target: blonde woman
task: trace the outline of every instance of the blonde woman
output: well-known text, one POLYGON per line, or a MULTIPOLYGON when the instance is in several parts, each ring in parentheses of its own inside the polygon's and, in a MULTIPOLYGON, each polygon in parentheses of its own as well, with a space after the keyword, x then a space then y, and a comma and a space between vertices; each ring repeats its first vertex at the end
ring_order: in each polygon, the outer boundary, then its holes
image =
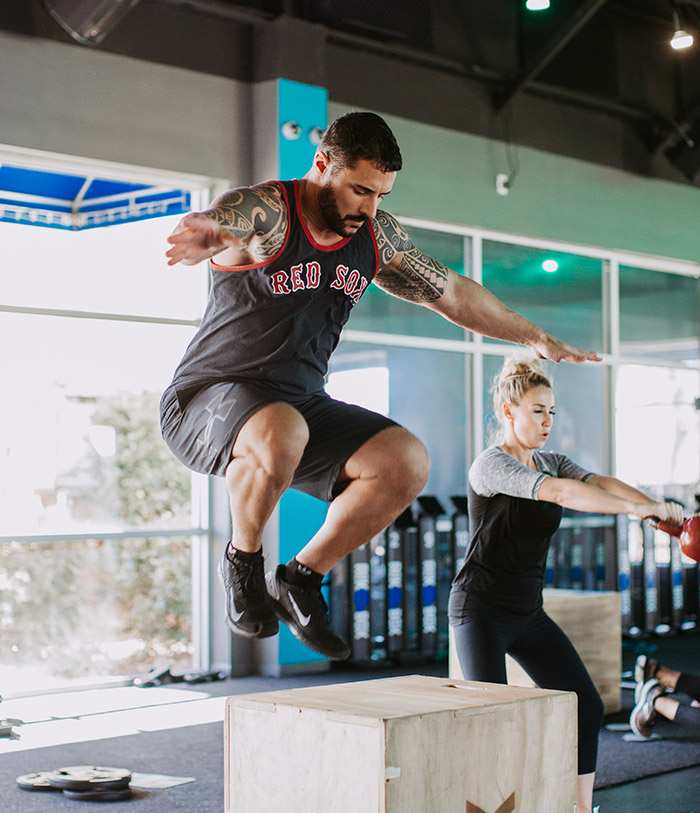
POLYGON ((578 700, 578 813, 591 813, 599 730, 603 717, 603 703, 582 661, 566 635, 544 612, 542 604, 543 579, 548 545, 561 520, 562 508, 605 514, 627 513, 642 518, 655 517, 679 524, 683 521, 682 505, 658 501, 617 479, 587 471, 562 454, 542 450, 551 431, 555 413, 554 390, 538 358, 514 357, 506 359, 493 387, 494 407, 500 430, 499 441, 480 454, 470 466, 468 488, 470 527, 470 543, 464 565, 453 582, 449 605, 449 614, 464 679, 506 684, 505 654, 511 655, 540 687, 577 692, 578 700))

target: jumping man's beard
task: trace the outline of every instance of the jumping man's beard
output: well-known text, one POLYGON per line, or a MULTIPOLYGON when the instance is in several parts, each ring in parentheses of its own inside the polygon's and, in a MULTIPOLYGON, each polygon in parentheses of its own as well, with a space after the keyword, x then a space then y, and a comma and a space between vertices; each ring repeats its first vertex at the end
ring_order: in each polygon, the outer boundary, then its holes
POLYGON ((327 183, 319 189, 318 198, 318 202, 321 214, 327 225, 330 229, 343 238, 351 237, 355 233, 356 229, 350 229, 346 224, 346 220, 364 221, 368 218, 364 215, 358 215, 347 218, 342 218, 333 193, 331 183, 327 183))

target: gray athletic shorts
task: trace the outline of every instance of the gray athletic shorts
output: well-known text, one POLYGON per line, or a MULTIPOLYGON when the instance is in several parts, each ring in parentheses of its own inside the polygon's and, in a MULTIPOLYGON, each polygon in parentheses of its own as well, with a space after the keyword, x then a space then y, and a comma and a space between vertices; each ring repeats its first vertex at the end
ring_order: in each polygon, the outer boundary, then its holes
POLYGON ((239 432, 248 419, 265 405, 282 401, 288 403, 298 410, 307 422, 310 437, 291 487, 329 502, 342 490, 343 484, 337 482, 340 471, 350 456, 371 437, 384 428, 396 425, 395 421, 361 407, 334 400, 324 393, 300 396, 287 395, 251 383, 222 382, 206 386, 194 394, 181 398, 172 386, 163 393, 160 406, 161 428, 164 440, 175 456, 188 468, 206 474, 223 476, 230 461, 234 444, 239 432))

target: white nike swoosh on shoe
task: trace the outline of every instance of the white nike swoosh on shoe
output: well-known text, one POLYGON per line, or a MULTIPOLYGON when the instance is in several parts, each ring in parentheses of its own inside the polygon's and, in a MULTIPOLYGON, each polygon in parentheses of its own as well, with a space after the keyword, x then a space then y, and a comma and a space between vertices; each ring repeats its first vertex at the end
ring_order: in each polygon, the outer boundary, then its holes
POLYGON ((293 597, 291 593, 289 593, 289 598, 294 610, 297 617, 301 625, 305 627, 310 623, 311 617, 310 615, 304 615, 297 604, 293 597))
MULTIPOLYGON (((244 611, 238 612, 235 606, 235 601, 231 600, 231 608, 230 617, 233 623, 237 623, 241 618, 244 611)), ((219 563, 218 571, 221 583, 224 588, 224 592, 226 590, 223 572, 223 568, 222 563, 219 563)))

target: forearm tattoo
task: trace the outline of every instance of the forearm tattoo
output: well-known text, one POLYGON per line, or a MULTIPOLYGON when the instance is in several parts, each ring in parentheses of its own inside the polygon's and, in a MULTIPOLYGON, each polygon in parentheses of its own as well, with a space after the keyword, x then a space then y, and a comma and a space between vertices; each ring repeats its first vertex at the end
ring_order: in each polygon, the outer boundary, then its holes
POLYGON ((275 255, 283 244, 287 232, 288 220, 287 208, 278 187, 271 184, 229 191, 215 201, 214 207, 206 212, 207 216, 224 227, 244 245, 250 245, 258 261, 263 261, 275 255))
POLYGON ((380 257, 380 271, 374 282, 384 290, 393 295, 411 302, 431 302, 440 298, 446 289, 449 271, 446 267, 419 251, 414 245, 408 235, 391 215, 380 210, 375 220, 375 229, 380 257))

